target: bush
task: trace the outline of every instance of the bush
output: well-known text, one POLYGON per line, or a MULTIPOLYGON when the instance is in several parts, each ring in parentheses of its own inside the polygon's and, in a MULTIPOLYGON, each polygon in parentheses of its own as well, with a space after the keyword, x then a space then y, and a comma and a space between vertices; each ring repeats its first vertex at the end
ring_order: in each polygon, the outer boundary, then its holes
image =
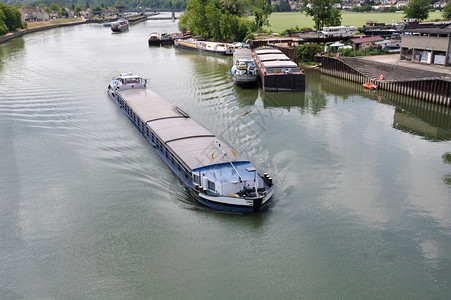
POLYGON ((297 26, 287 29, 283 30, 280 34, 281 35, 289 34, 293 32, 299 32, 301 29, 297 26))
POLYGON ((0 23, 0 35, 3 35, 9 32, 8 29, 4 23, 0 23))
POLYGON ((348 57, 354 57, 355 55, 353 49, 339 49, 339 51, 337 52, 339 52, 341 56, 348 57))
POLYGON ((295 52, 300 61, 306 63, 310 62, 314 62, 314 58, 316 54, 322 52, 322 48, 320 45, 316 44, 305 44, 294 48, 295 52))
MULTIPOLYGON (((339 49, 338 51, 342 57, 349 57, 364 56, 379 55, 388 54, 389 52, 388 50, 382 49, 366 49, 358 51, 354 51, 351 49, 339 49)), ((336 53, 329 53, 328 56, 336 56, 336 53)))

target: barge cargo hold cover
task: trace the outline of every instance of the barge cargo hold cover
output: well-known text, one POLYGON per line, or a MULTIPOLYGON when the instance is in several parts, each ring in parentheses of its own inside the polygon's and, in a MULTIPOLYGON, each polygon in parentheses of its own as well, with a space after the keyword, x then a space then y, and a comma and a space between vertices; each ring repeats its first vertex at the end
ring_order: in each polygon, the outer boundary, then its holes
POLYGON ((262 85, 265 91, 305 91, 305 74, 302 72, 297 64, 289 59, 289 57, 282 53, 279 49, 265 47, 255 49, 253 53, 255 60, 257 64, 262 85))

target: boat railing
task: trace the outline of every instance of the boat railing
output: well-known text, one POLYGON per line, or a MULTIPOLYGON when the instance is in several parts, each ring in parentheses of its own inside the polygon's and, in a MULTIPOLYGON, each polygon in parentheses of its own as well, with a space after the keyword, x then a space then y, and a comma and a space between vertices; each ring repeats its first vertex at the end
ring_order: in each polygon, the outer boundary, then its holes
POLYGON ((177 106, 175 106, 175 108, 183 117, 188 118, 190 117, 188 113, 184 112, 182 109, 177 106))

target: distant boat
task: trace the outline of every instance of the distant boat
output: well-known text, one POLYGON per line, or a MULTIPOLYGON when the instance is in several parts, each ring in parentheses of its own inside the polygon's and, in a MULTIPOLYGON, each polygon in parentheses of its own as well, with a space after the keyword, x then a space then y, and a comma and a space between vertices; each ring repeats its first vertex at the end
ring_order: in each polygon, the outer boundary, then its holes
POLYGON ((233 47, 227 43, 219 42, 203 41, 199 41, 192 38, 185 39, 178 39, 174 40, 174 45, 179 48, 204 51, 206 52, 225 55, 232 55, 234 51, 233 47))
POLYGON ((111 23, 111 30, 114 32, 121 32, 125 31, 129 29, 129 24, 127 20, 125 19, 121 19, 115 22, 111 23))
POLYGON ((173 43, 172 34, 166 33, 162 33, 160 37, 160 41, 161 45, 172 45, 173 43))
POLYGON ((173 43, 173 39, 171 34, 165 33, 159 34, 161 33, 155 32, 153 32, 149 34, 148 42, 149 46, 169 45, 172 45, 173 43))
POLYGON ((156 32, 153 32, 149 34, 148 43, 149 46, 156 46, 161 44, 161 37, 160 33, 156 32))

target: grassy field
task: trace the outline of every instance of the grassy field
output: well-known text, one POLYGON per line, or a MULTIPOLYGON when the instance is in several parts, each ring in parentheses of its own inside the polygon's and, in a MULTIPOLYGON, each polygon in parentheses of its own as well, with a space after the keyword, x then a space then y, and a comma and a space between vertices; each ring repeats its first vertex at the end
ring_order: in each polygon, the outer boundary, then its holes
MULTIPOLYGON (((269 19, 270 25, 269 30, 279 33, 286 29, 298 26, 299 28, 308 27, 313 28, 314 24, 312 18, 307 16, 303 13, 296 12, 298 13, 272 13, 269 19)), ((368 13, 344 12, 342 15, 342 25, 352 25, 358 27, 362 27, 367 21, 371 21, 387 23, 398 22, 404 18, 404 13, 376 13, 372 12, 368 13)), ((441 12, 431 12, 429 15, 429 20, 441 18, 441 12)))
POLYGON ((82 18, 68 18, 64 19, 57 19, 44 22, 33 22, 27 23, 27 28, 30 29, 47 26, 59 24, 71 23, 75 22, 79 22, 83 20, 82 18))

